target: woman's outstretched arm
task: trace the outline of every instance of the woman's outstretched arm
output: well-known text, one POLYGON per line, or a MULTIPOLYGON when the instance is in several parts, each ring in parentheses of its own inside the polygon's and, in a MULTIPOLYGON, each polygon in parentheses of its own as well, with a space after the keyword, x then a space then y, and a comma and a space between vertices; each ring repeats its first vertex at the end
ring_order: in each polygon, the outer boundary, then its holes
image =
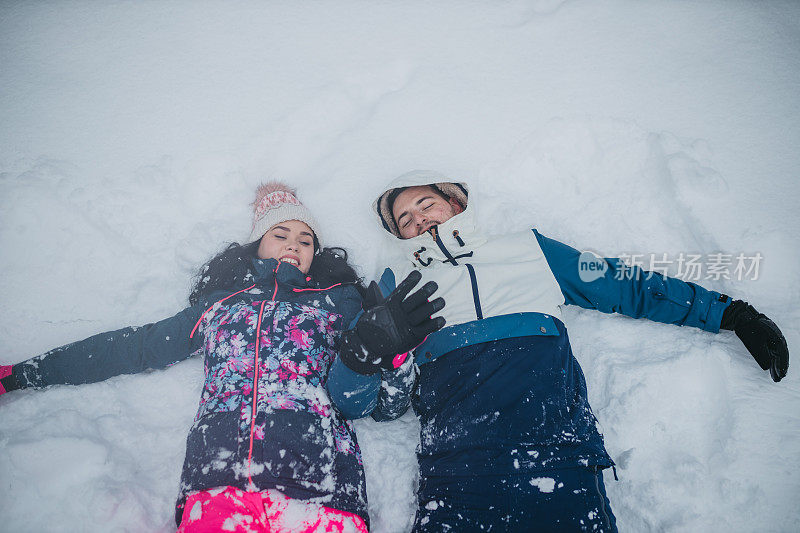
POLYGON ((188 308, 169 318, 139 327, 129 327, 114 331, 98 334, 81 341, 62 346, 12 366, 10 375, 3 379, 4 390, 19 388, 41 388, 56 384, 71 384, 76 385, 101 381, 120 374, 131 374, 150 369, 164 368, 189 357, 201 346, 201 336, 196 334, 190 340, 189 335, 203 311, 199 306, 188 308))

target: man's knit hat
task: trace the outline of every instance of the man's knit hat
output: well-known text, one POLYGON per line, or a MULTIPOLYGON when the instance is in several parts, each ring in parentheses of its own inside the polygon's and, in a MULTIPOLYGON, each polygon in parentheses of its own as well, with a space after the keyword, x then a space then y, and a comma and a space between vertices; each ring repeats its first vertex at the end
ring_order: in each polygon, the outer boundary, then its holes
POLYGON ((318 223, 309 210, 296 198, 296 190, 280 182, 269 182, 259 186, 256 192, 256 197, 253 204, 254 212, 252 230, 247 242, 253 242, 260 239, 273 225, 290 220, 296 220, 304 222, 312 229, 318 242, 321 241, 318 223))

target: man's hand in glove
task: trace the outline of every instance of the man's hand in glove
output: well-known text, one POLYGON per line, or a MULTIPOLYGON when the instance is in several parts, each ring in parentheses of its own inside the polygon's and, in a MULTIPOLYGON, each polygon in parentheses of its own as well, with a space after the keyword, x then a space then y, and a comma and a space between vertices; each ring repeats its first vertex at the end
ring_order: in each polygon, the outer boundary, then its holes
POLYGON ((763 370, 769 369, 773 381, 778 382, 786 375, 789 363, 789 354, 786 340, 780 330, 774 322, 746 302, 739 300, 735 300, 724 311, 721 323, 720 329, 733 330, 763 370))
POLYGON ((416 270, 410 273, 385 300, 366 310, 361 316, 352 330, 345 332, 340 351, 340 356, 345 364, 353 370, 362 374, 371 374, 383 369, 395 369, 395 357, 417 347, 430 334, 442 328, 446 322, 443 317, 431 318, 432 315, 442 309, 446 303, 441 297, 429 302, 428 298, 438 289, 437 283, 431 281, 409 296, 409 292, 417 285, 422 275, 416 270))

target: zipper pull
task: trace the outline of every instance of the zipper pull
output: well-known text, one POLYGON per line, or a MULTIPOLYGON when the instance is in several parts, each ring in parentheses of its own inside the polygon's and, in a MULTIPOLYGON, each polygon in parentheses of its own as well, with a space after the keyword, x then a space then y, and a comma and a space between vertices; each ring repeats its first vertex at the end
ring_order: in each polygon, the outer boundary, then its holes
POLYGON ((465 244, 464 241, 460 238, 459 233, 459 231, 457 229, 452 231, 453 236, 462 248, 463 246, 464 248, 465 244))
POLYGON ((414 252, 414 256, 417 262, 418 262, 423 266, 428 266, 433 260, 434 259, 430 258, 426 262, 422 259, 420 254, 426 250, 426 248, 422 246, 419 250, 414 252))

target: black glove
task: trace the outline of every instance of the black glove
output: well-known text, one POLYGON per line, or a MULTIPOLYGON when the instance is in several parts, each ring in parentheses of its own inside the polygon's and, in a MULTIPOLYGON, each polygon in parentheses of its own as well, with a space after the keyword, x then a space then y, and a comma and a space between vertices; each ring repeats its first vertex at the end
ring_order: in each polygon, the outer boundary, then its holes
POLYGON ((739 300, 734 300, 725 310, 723 314, 720 329, 733 330, 763 370, 769 369, 773 381, 778 382, 786 375, 789 363, 789 354, 786 340, 780 330, 774 322, 746 302, 739 300))
POLYGON ((428 282, 420 289, 406 297, 422 278, 420 272, 415 270, 410 273, 384 301, 379 301, 364 312, 357 322, 355 328, 344 334, 340 350, 340 357, 349 368, 361 374, 372 374, 382 369, 394 369, 396 356, 407 352, 420 344, 429 334, 442 328, 445 323, 444 317, 431 318, 431 315, 442 309, 446 303, 441 297, 429 302, 428 298, 439 288, 435 282, 428 282))

